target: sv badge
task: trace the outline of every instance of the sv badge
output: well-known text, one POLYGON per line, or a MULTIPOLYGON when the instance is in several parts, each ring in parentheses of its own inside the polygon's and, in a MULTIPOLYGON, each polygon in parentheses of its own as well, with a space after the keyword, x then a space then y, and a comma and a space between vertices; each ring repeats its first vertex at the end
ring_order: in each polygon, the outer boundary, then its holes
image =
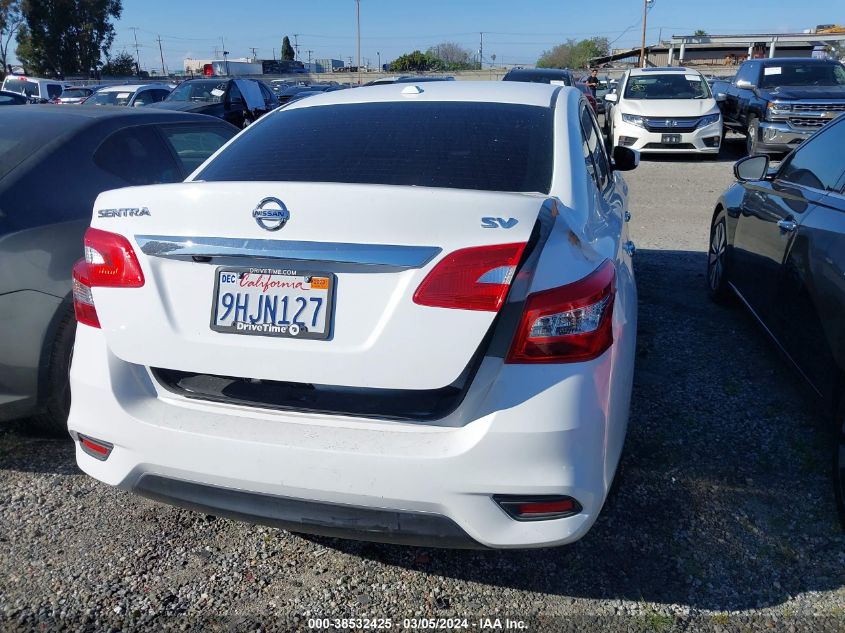
POLYGON ((515 218, 504 219, 499 217, 481 217, 481 224, 482 228, 490 228, 494 229, 498 228, 509 229, 514 227, 519 221, 515 218))

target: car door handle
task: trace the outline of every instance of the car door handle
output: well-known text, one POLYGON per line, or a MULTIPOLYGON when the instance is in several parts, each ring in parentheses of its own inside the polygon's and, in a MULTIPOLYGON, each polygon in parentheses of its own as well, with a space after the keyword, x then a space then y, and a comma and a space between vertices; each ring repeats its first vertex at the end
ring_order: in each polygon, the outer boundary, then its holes
POLYGON ((626 210, 623 215, 625 223, 626 222, 630 222, 630 221, 632 218, 632 216, 630 212, 626 210))
POLYGON ((633 257, 636 252, 636 248, 634 242, 629 240, 624 243, 623 246, 624 251, 630 256, 628 257, 633 257))
POLYGON ((797 223, 792 220, 784 219, 777 222, 777 224, 782 234, 794 232, 797 227, 797 223))

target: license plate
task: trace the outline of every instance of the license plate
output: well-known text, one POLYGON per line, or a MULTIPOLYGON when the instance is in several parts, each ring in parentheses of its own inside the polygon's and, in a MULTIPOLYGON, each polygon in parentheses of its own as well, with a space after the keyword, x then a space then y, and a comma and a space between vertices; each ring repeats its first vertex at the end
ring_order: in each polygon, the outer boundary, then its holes
POLYGON ((662 144, 677 144, 681 143, 681 134, 662 134, 662 144))
POLYGON ((312 339, 325 339, 330 336, 335 279, 334 274, 294 269, 254 268, 221 268, 216 270, 216 276, 211 319, 211 329, 219 332, 287 338, 312 339))

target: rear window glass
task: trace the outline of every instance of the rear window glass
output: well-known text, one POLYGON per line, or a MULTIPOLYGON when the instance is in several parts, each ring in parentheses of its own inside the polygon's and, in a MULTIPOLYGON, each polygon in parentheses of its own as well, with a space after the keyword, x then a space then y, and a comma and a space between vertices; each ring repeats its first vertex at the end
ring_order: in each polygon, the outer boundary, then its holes
POLYGON ((13 78, 4 82, 4 89, 24 95, 28 97, 39 97, 39 87, 38 83, 24 80, 16 80, 13 78))
POLYGON ((398 185, 520 192, 549 192, 552 173, 553 139, 552 114, 550 108, 512 104, 442 102, 409 102, 330 105, 280 111, 244 133, 199 174, 198 179, 209 181, 301 181, 398 185))
POLYGON ((231 126, 209 127, 203 127, 195 125, 189 126, 177 126, 162 126, 161 130, 183 165, 186 174, 190 173, 200 166, 203 162, 236 134, 237 130, 231 126))
POLYGON ((540 72, 536 73, 528 72, 510 72, 503 78, 506 81, 553 84, 572 86, 571 76, 567 73, 559 73, 540 72))

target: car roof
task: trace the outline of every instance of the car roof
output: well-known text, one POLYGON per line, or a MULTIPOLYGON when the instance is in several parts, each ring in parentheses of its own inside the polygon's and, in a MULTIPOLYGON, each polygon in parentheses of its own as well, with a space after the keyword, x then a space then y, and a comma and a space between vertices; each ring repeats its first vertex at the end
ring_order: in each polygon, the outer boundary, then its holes
POLYGON ((156 83, 151 83, 149 84, 128 84, 107 86, 99 90, 99 92, 125 92, 127 91, 132 92, 149 88, 156 88, 169 89, 166 84, 156 83))
POLYGON ((633 76, 638 75, 646 75, 658 73, 658 74, 669 73, 678 73, 695 74, 700 75, 701 73, 697 70, 685 67, 652 67, 648 68, 639 68, 631 69, 629 73, 633 76))
POLYGON ((133 124, 181 122, 195 120, 204 120, 208 122, 220 121, 220 119, 203 115, 166 110, 157 110, 141 108, 129 108, 118 106, 102 106, 94 108, 79 108, 67 109, 48 104, 31 105, 18 111, 4 111, 0 116, 0 123, 11 125, 28 125, 33 124, 48 125, 57 129, 80 129, 106 119, 113 121, 118 126, 122 124, 133 124))
POLYGON ((786 62, 793 63, 797 62, 804 63, 822 63, 831 64, 829 63, 837 64, 842 63, 834 59, 825 59, 805 57, 785 57, 781 58, 764 58, 749 60, 747 61, 755 61, 763 63, 765 65, 777 65, 786 62))
POLYGON ((376 102, 439 101, 489 103, 522 104, 532 106, 549 107, 557 90, 578 90, 574 88, 541 83, 490 81, 437 81, 421 83, 418 87, 413 83, 405 83, 371 86, 366 90, 355 89, 331 91, 315 95, 288 107, 312 107, 322 105, 346 104, 376 102))

